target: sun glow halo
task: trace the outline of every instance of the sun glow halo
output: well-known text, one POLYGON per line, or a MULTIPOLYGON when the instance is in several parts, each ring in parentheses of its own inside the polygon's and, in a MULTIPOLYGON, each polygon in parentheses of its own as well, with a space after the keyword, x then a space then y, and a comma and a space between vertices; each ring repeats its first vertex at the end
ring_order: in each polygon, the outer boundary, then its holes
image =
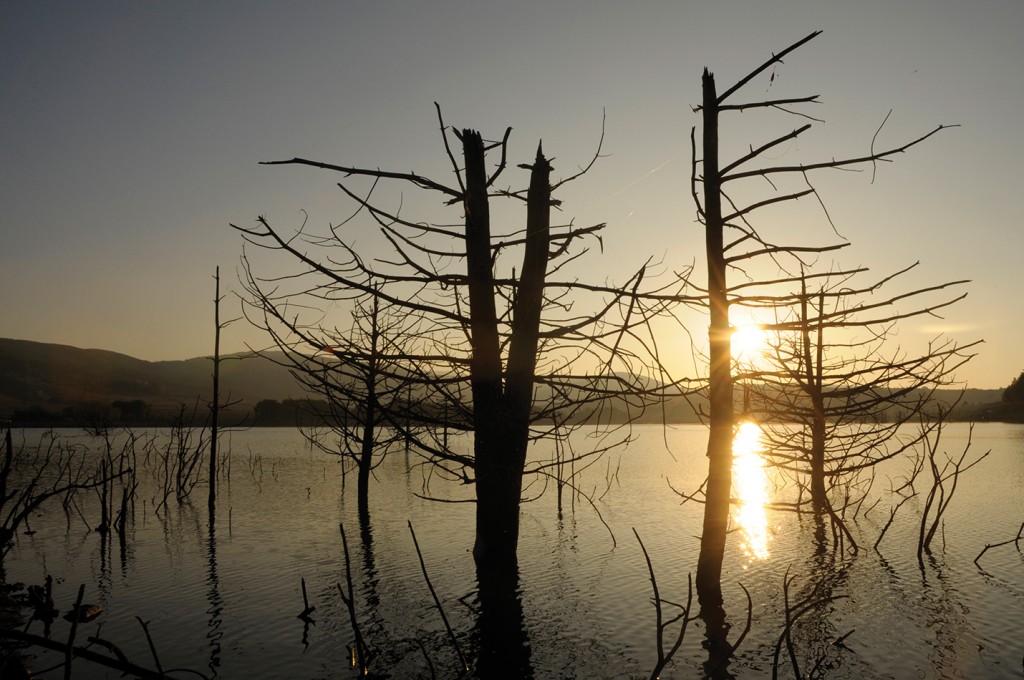
POLYGON ((757 323, 742 323, 734 326, 731 341, 731 351, 733 358, 739 360, 752 361, 763 355, 766 348, 767 334, 757 323))

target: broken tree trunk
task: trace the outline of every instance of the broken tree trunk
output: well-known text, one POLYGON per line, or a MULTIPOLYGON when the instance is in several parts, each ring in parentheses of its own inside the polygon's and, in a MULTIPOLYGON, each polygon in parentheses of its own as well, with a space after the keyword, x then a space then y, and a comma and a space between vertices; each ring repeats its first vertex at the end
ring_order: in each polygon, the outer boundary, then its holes
POLYGON ((701 544, 696 577, 698 596, 703 607, 721 604, 721 576, 729 515, 732 477, 733 400, 731 366, 731 343, 724 248, 724 225, 721 200, 721 180, 718 155, 718 104, 714 77, 706 68, 703 75, 703 169, 705 225, 710 313, 709 342, 709 380, 710 384, 709 407, 708 477, 701 544))

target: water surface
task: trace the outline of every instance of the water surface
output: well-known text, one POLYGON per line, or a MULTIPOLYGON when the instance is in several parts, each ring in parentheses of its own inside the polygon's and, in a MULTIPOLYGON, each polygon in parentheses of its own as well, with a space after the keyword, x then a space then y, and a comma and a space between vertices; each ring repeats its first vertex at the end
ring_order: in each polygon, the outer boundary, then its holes
MULTIPOLYGON (((159 490, 145 473, 123 552, 116 538, 106 541, 88 527, 98 522, 95 498, 86 494, 69 516, 57 502, 31 520, 32 535, 21 535, 6 564, 8 580, 41 583, 47 573, 55 577, 58 606, 69 608, 80 583, 86 583, 86 600, 102 605, 106 612, 79 632, 114 641, 136 662, 153 665, 135 616, 148 621, 164 667, 185 667, 226 678, 354 678, 348 666, 352 633, 336 585, 345 581, 339 523, 347 528, 362 632, 379 655, 373 667, 396 678, 428 677, 420 641, 442 677, 453 677, 458 662, 423 580, 407 525, 412 520, 433 583, 464 649, 472 651, 476 633, 475 571, 471 555, 474 521, 471 503, 434 503, 419 496, 467 499, 473 490, 437 479, 412 456, 394 453, 377 469, 371 487, 371 527, 360 531, 352 474, 343 493, 338 460, 311 449, 293 429, 258 429, 230 434, 231 476, 222 482, 214 532, 209 531, 205 487, 195 490, 192 501, 155 512, 159 490), (311 626, 300 621, 302 577, 315 610, 311 626)), ((746 618, 745 586, 752 596, 753 626, 728 670, 737 678, 770 678, 775 643, 784 627, 783 580, 792 577, 789 596, 795 601, 814 593, 830 601, 803 617, 793 634, 804 674, 817 663, 820 678, 1020 678, 1024 641, 1024 556, 1012 545, 991 549, 976 568, 972 561, 986 544, 1013 538, 1024 517, 1024 426, 989 424, 975 428, 973 451, 993 453, 961 479, 932 555, 921 568, 915 556, 921 495, 902 506, 878 550, 871 549, 895 502, 888 492, 903 463, 879 468, 870 498, 850 527, 862 547, 857 556, 815 549, 813 520, 763 506, 794 492, 791 484, 757 463, 757 437, 736 452, 746 467, 738 467, 736 530, 728 539, 724 583, 728 619, 738 632, 746 618), (841 649, 831 642, 852 631, 841 649)), ((586 469, 577 483, 596 503, 567 493, 560 518, 552 483, 538 480, 526 488, 519 549, 523 615, 531 663, 537 678, 647 678, 655 660, 654 611, 646 565, 631 529, 636 529, 649 551, 663 599, 685 603, 688 574, 695 572, 702 508, 672 490, 694 492, 705 476, 706 429, 698 426, 640 428, 629 447, 586 469)), ((697 621, 663 677, 698 678, 706 655, 697 621)), ((966 443, 967 425, 947 426, 943 448, 958 456, 966 443)), ((120 675, 76 661, 74 678, 114 678, 120 675)), ((70 430, 59 434, 94 447, 100 441, 70 430)), ((590 440, 581 432, 574 448, 585 451, 590 440)), ((64 638, 67 623, 57 622, 53 635, 64 638)), ((41 435, 30 430, 22 436, 31 446, 41 435)), ((54 662, 48 657, 36 660, 37 669, 54 662)), ((928 480, 922 477, 916 488, 926 493, 928 480)), ((792 676, 784 654, 783 678, 792 676)))

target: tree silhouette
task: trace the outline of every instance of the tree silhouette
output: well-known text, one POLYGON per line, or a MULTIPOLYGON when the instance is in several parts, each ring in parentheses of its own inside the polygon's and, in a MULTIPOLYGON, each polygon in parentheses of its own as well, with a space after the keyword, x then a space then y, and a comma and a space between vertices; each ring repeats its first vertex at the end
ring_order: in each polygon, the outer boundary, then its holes
MULTIPOLYGON (((505 169, 510 128, 498 142, 486 142, 478 131, 448 129, 438 111, 445 151, 456 179, 452 187, 417 174, 333 165, 298 158, 270 164, 306 165, 342 173, 347 179, 337 186, 357 207, 351 218, 317 235, 303 227, 287 235, 261 216, 253 228, 237 228, 248 243, 286 255, 298 269, 261 279, 248 255, 243 256, 249 300, 261 320, 278 327, 277 335, 303 354, 331 353, 338 336, 327 317, 332 306, 350 305, 359 297, 386 308, 394 323, 382 348, 341 358, 358 362, 376 361, 378 379, 402 384, 414 397, 380 404, 381 422, 413 437, 412 447, 432 463, 439 476, 475 485, 476 531, 474 554, 480 575, 515 572, 523 475, 553 476, 557 461, 526 458, 529 442, 548 437, 567 443, 570 431, 586 422, 608 426, 608 431, 635 418, 672 383, 662 367, 649 322, 675 304, 684 286, 682 276, 654 289, 642 290, 648 265, 644 264, 622 285, 583 282, 570 273, 577 259, 589 253, 587 241, 600 242, 603 224, 584 227, 551 223, 551 209, 561 205, 552 192, 585 174, 596 159, 566 179, 551 183, 552 166, 539 145, 533 164, 519 166, 531 173, 527 189, 495 188, 505 169), (441 195, 444 205, 462 207, 462 224, 407 219, 399 209, 387 210, 378 196, 381 184, 398 181, 441 195), (345 230, 357 215, 370 219, 390 254, 369 261, 354 246, 355 235, 345 230), (497 231, 491 225, 491 209, 498 199, 526 204, 526 228, 497 231), (445 436, 449 429, 473 433, 472 451, 460 450, 445 436), (452 135, 461 146, 463 163, 457 163, 450 143, 452 135), (370 182, 360 193, 351 182, 359 176, 370 182), (489 172, 488 155, 500 157, 489 172)), ((628 429, 588 449, 570 453, 570 460, 587 459, 628 438, 628 429)))
POLYGON ((705 230, 708 273, 707 297, 710 314, 709 339, 709 472, 706 485, 703 529, 696 581, 701 608, 720 607, 722 566, 729 518, 734 416, 733 391, 734 381, 731 346, 730 306, 745 305, 777 295, 773 289, 804 278, 810 280, 830 276, 843 276, 844 272, 802 273, 817 256, 848 246, 846 242, 823 246, 802 246, 773 242, 750 222, 759 210, 807 197, 821 201, 810 177, 823 170, 872 167, 922 142, 948 126, 941 125, 907 143, 876 152, 873 144, 868 154, 801 164, 781 165, 757 164, 768 152, 803 135, 813 125, 809 122, 755 146, 733 160, 719 160, 719 119, 722 114, 771 108, 817 121, 795 108, 819 100, 817 95, 735 102, 735 93, 821 32, 817 30, 774 55, 720 94, 713 73, 704 69, 702 104, 695 109, 702 115, 701 156, 697 154, 696 127, 691 136, 694 155, 691 187, 699 219, 705 230), (748 274, 757 262, 774 263, 777 277, 759 280, 748 274), (767 197, 752 185, 766 186, 773 192, 767 197), (730 273, 739 274, 740 283, 730 281, 730 273))
POLYGON ((1020 375, 1017 376, 1006 389, 1002 396, 1002 401, 1007 402, 1024 402, 1024 371, 1022 371, 1020 375))
POLYGON ((369 517, 369 482, 371 473, 395 444, 412 440, 412 412, 422 415, 428 412, 421 406, 414 409, 412 394, 419 392, 416 378, 390 357, 401 355, 406 362, 410 355, 395 344, 403 339, 401 317, 388 315, 379 296, 362 296, 354 300, 351 325, 342 332, 336 329, 310 329, 279 315, 280 309, 268 299, 261 298, 257 281, 250 277, 245 284, 259 304, 245 307, 249 322, 267 332, 280 354, 263 353, 268 359, 288 368, 310 396, 299 425, 309 425, 302 430, 311 444, 329 454, 342 456, 344 465, 353 465, 357 474, 357 502, 360 518, 369 517), (405 414, 405 422, 395 421, 396 414, 405 414), (320 347, 319 351, 310 354, 310 347, 320 347))
MULTIPOLYGON (((857 273, 821 280, 817 291, 808 291, 806 278, 801 278, 799 290, 791 296, 765 300, 775 315, 790 312, 793 318, 770 324, 770 350, 764 354, 770 368, 738 374, 748 390, 745 401, 747 413, 762 424, 768 458, 778 467, 794 475, 801 489, 809 489, 809 504, 816 514, 829 517, 834 541, 845 536, 854 550, 858 545, 842 519, 847 506, 857 503, 864 494, 851 491, 864 474, 880 462, 917 450, 940 421, 926 419, 936 415, 935 389, 953 384, 955 371, 974 356, 969 351, 981 341, 961 345, 948 338, 936 337, 919 353, 911 353, 894 344, 899 322, 923 315, 934 316, 967 295, 954 292, 967 281, 955 281, 893 294, 885 293, 892 281, 916 267, 916 263, 892 275, 863 286, 856 285, 857 273), (838 488, 846 492, 838 510, 829 493, 838 488), (793 302, 794 311, 779 307, 793 302), (954 293, 937 299, 952 288, 954 293)), ((794 509, 803 511, 807 503, 802 494, 794 509)))

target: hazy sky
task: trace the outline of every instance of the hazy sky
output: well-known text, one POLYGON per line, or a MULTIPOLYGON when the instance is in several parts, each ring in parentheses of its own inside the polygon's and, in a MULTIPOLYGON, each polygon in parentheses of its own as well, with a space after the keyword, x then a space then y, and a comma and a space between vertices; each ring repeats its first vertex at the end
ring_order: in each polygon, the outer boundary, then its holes
MULTIPOLYGON (((772 95, 821 94, 814 115, 828 119, 781 153, 805 160, 864 153, 887 111, 894 110, 879 142, 898 143, 943 123, 962 124, 881 168, 873 186, 868 173, 843 173, 819 185, 838 230, 854 244, 836 260, 883 273, 921 259, 916 284, 969 277, 969 297, 942 320, 911 322, 900 331, 907 342, 945 329, 964 341, 985 338, 981 353, 962 374, 975 387, 1003 387, 1024 367, 1023 230, 1019 214, 1023 181, 1024 5, 1020 0, 812 2, 397 2, 107 2, 5 2, 0 9, 0 336, 114 350, 146 359, 177 359, 212 352, 212 272, 220 264, 227 287, 236 287, 240 240, 227 224, 249 225, 258 214, 296 224, 305 208, 313 221, 337 221, 346 208, 328 173, 298 168, 258 166, 258 161, 304 156, 334 163, 416 171, 446 179, 433 102, 440 102, 447 122, 496 138, 512 125, 512 162, 527 162, 541 137, 559 176, 569 174, 592 155, 606 111, 605 157, 565 195, 565 212, 582 224, 607 221, 606 253, 633 266, 652 254, 674 268, 702 259, 702 235, 689 193, 690 135, 704 65, 725 85, 816 28, 825 32, 778 67, 772 95)), ((794 122, 747 112, 721 132, 738 150, 792 129, 794 122)), ((260 340, 238 325, 224 334, 229 351, 260 340)), ((751 85, 750 98, 766 94, 765 79, 751 85)))

